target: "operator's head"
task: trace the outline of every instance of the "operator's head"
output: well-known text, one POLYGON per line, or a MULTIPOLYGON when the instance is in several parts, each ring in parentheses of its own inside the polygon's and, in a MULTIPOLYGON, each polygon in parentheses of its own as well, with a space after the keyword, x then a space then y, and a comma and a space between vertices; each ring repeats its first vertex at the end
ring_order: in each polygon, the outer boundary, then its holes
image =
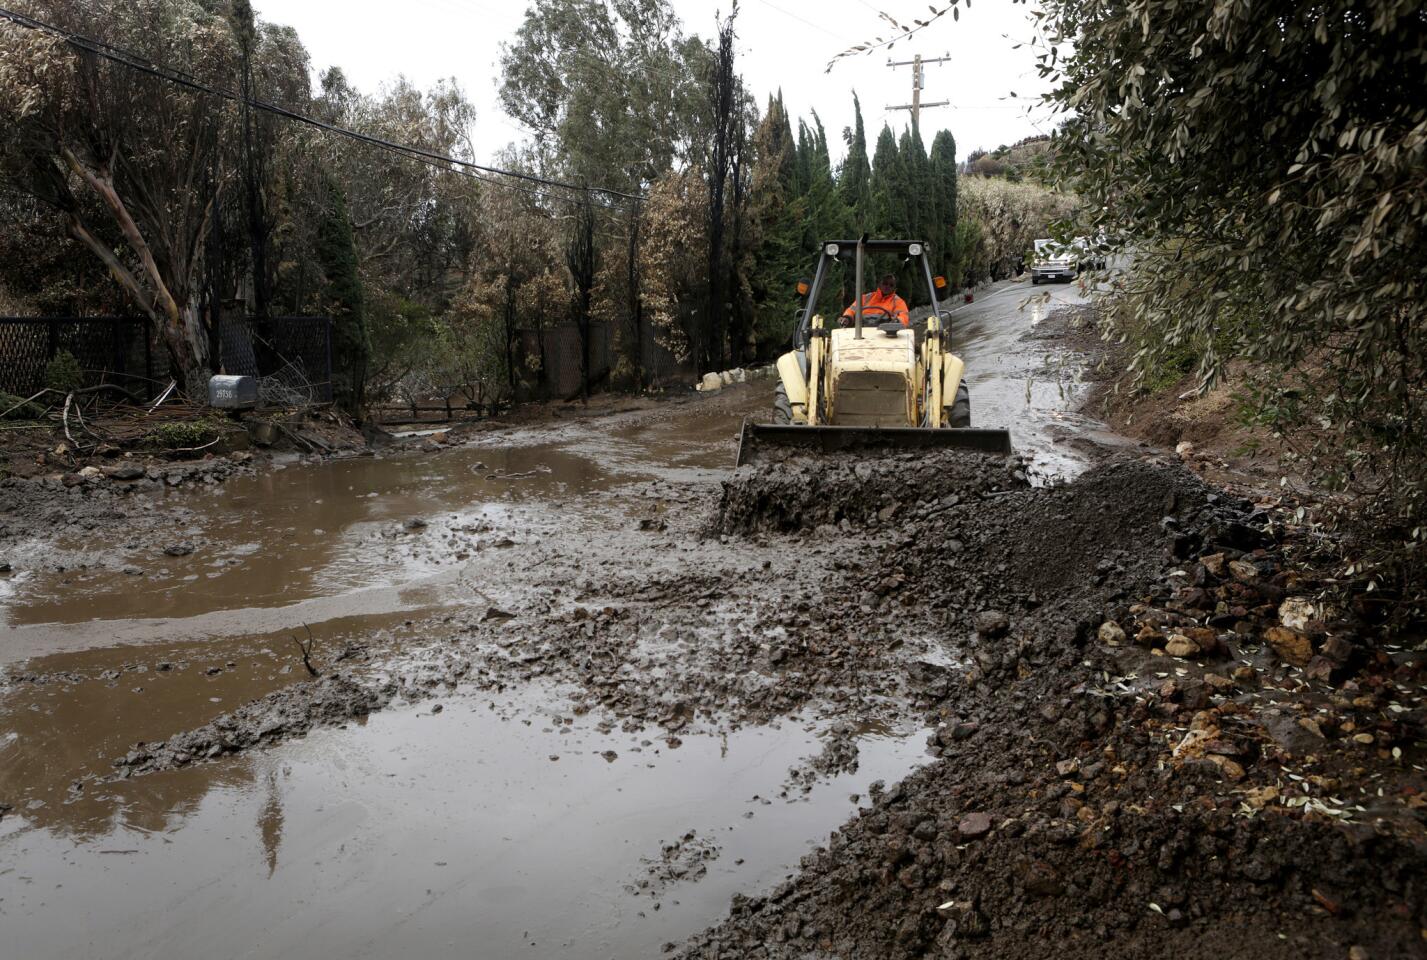
POLYGON ((882 277, 879 284, 879 290, 883 296, 889 296, 895 292, 896 286, 896 275, 888 273, 882 277))

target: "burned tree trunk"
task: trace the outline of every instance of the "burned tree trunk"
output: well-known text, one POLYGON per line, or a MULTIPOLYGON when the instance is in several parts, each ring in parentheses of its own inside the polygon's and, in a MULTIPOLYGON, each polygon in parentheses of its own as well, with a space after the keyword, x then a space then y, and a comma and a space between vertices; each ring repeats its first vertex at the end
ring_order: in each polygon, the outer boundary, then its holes
POLYGON ((591 374, 590 365, 590 307, 595 275, 594 211, 590 193, 586 190, 577 206, 571 234, 566 252, 567 265, 575 286, 575 319, 580 341, 581 363, 581 393, 588 400, 591 374))
POLYGON ((640 232, 640 218, 638 210, 632 206, 630 211, 627 244, 627 305, 632 344, 632 364, 635 390, 644 390, 645 384, 642 301, 638 263, 640 232))
POLYGON ((734 23, 737 13, 737 7, 720 26, 717 52, 710 84, 710 92, 713 122, 713 138, 709 163, 708 246, 708 298, 706 304, 705 341, 694 353, 698 373, 716 370, 722 365, 728 315, 726 273, 724 266, 725 204, 726 188, 735 147, 739 81, 734 69, 734 23))

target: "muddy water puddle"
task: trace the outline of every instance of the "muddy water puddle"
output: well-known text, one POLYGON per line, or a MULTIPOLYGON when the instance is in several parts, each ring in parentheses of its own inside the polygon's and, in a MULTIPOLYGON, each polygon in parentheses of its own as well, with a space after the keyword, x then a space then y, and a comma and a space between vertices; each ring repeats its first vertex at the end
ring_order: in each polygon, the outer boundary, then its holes
POLYGON ((52 811, 43 826, 28 826, 26 813, 0 821, 0 900, 8 952, 25 957, 394 957, 648 957, 722 916, 733 893, 768 888, 853 811, 850 794, 864 795, 873 779, 898 780, 924 757, 922 737, 869 732, 860 737, 860 766, 789 800, 778 796, 790 767, 819 749, 821 730, 791 722, 717 736, 689 735, 676 747, 649 734, 601 733, 595 716, 560 715, 558 692, 535 689, 505 700, 460 696, 384 712, 346 730, 325 730, 271 752, 103 788, 108 793, 73 804, 75 821, 52 811))
POLYGON ((481 598, 494 604, 516 558, 532 543, 558 544, 630 527, 630 512, 649 505, 626 491, 649 481, 712 482, 725 469, 742 411, 735 404, 623 430, 611 423, 569 425, 557 431, 525 431, 494 436, 474 445, 423 455, 408 453, 297 465, 229 482, 216 491, 170 491, 153 505, 155 511, 174 509, 174 518, 119 542, 70 541, 50 549, 56 561, 21 573, 0 583, 0 663, 85 648, 295 628, 363 614, 379 619, 396 610, 417 617, 450 603, 471 602, 470 582, 495 583, 481 598))
MULTIPOLYGON (((199 727, 218 715, 305 678, 306 673, 291 632, 232 636, 219 645, 208 641, 152 643, 132 648, 103 648, 38 658, 13 671, 14 681, 0 702, 0 796, 36 826, 58 823, 79 833, 102 828, 111 806, 84 792, 94 780, 114 774, 113 760, 126 754, 136 742, 159 742, 179 731, 199 727)), ((393 652, 439 639, 430 623, 412 624, 399 612, 380 617, 339 618, 325 625, 315 649, 316 662, 323 667, 353 651, 393 652)))
POLYGON ((512 533, 544 534, 558 522, 578 529, 595 519, 579 505, 618 481, 589 458, 552 447, 462 449, 432 457, 360 458, 284 469, 231 481, 215 492, 169 495, 203 517, 122 544, 62 543, 81 564, 89 551, 109 549, 97 565, 34 574, 11 586, 7 615, 12 626, 112 619, 189 617, 224 609, 279 606, 381 583, 412 581, 433 572, 452 555, 509 539, 512 533))

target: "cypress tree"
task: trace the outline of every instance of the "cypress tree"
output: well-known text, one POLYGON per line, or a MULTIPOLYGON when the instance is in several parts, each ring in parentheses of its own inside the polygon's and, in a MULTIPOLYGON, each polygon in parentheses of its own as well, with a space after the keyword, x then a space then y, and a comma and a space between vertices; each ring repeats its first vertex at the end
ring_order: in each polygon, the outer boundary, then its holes
MULTIPOLYGON (((899 142, 898 151, 901 164, 901 202, 906 214, 902 232, 906 239, 921 240, 935 247, 937 241, 936 230, 939 215, 936 193, 933 187, 929 161, 918 128, 914 124, 908 131, 904 131, 899 142)), ((916 262, 909 262, 899 269, 899 284, 906 292, 902 294, 911 306, 927 303, 927 295, 925 278, 916 262)))
POLYGON ((786 108, 780 95, 769 100, 767 112, 753 135, 752 146, 754 155, 749 203, 751 227, 754 237, 750 284, 755 314, 755 335, 760 345, 783 344, 793 327, 796 304, 795 282, 801 274, 805 201, 797 192, 799 157, 786 108))
POLYGON ((878 138, 874 154, 871 181, 871 197, 873 208, 869 219, 873 227, 873 233, 880 237, 901 236, 907 229, 907 212, 906 208, 907 176, 895 136, 889 127, 885 125, 878 138))
MULTIPOLYGON (((845 239, 850 235, 851 211, 845 206, 833 174, 826 130, 814 110, 813 126, 809 131, 808 186, 804 201, 805 205, 801 269, 799 276, 811 279, 811 271, 821 244, 827 241, 845 239)), ((842 294, 840 276, 832 276, 825 285, 815 309, 826 317, 836 316, 844 306, 838 302, 842 294)))
POLYGON ((331 379, 334 400, 341 408, 358 417, 364 404, 364 390, 370 351, 365 315, 363 290, 359 275, 352 227, 345 196, 336 179, 326 175, 323 180, 322 206, 314 239, 313 254, 324 276, 324 298, 330 311, 332 355, 331 379))
POLYGON ((938 221, 935 236, 928 238, 933 244, 934 266, 954 288, 965 282, 964 267, 960 262, 964 253, 957 248, 957 175, 956 146, 953 134, 943 129, 934 137, 929 160, 929 171, 933 190, 935 194, 938 221))
POLYGON ((855 118, 854 127, 848 140, 848 152, 842 166, 837 185, 839 197, 847 213, 846 230, 849 237, 862 231, 868 220, 871 203, 871 167, 868 160, 865 129, 858 98, 854 93, 855 118))
MULTIPOLYGON (((881 239, 908 239, 908 218, 907 199, 909 191, 907 171, 892 130, 885 124, 878 138, 873 158, 871 190, 870 234, 881 239)), ((900 259, 890 255, 880 255, 872 258, 871 267, 864 275, 864 291, 872 288, 875 276, 888 272, 899 273, 899 291, 905 299, 907 292, 900 259)))
POLYGON ((793 187, 795 195, 801 197, 807 195, 811 187, 812 154, 815 149, 812 132, 805 122, 799 119, 794 168, 793 187))

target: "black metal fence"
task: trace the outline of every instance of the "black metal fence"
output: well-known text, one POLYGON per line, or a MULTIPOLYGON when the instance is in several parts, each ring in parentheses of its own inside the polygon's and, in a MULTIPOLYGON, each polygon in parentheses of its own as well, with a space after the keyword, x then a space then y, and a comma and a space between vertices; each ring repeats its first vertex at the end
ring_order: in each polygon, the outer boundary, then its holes
POLYGON ((156 357, 146 320, 129 317, 0 317, 0 390, 27 397, 45 387, 45 369, 60 352, 67 351, 75 358, 83 372, 85 387, 105 382, 115 383, 144 392, 140 382, 158 380, 167 370, 167 357, 156 357))
MULTIPOLYGON (((583 349, 578 325, 565 320, 537 330, 525 329, 516 331, 519 350, 517 362, 525 371, 535 371, 535 375, 522 377, 532 387, 532 396, 518 399, 572 398, 582 392, 583 349)), ((608 376, 610 371, 610 339, 608 323, 592 322, 588 325, 589 337, 589 377, 591 389, 597 388, 608 376)))
MULTIPOLYGON (((578 325, 572 321, 561 321, 537 329, 523 328, 517 330, 517 364, 522 372, 520 379, 528 384, 527 392, 516 399, 568 399, 581 392, 584 354, 578 325)), ((660 332, 644 319, 636 342, 616 343, 616 334, 611 324, 593 320, 588 324, 590 388, 595 391, 607 386, 620 351, 639 354, 625 358, 625 364, 637 364, 643 382, 648 385, 660 385, 689 373, 692 369, 659 343, 660 332)), ((633 338, 632 324, 621 320, 625 338, 633 338)))
MULTIPOLYGON (((166 347, 156 338, 147 319, 131 317, 0 317, 0 391, 27 397, 45 387, 45 369, 62 350, 73 355, 82 372, 84 387, 111 382, 140 395, 155 395, 172 376, 166 347)), ((330 402, 333 398, 331 324, 329 317, 274 317, 260 328, 251 317, 226 317, 219 323, 217 365, 222 372, 255 376, 270 382, 280 399, 330 402)))
POLYGON ((253 376, 272 381, 271 389, 288 391, 294 401, 307 394, 313 403, 333 401, 331 319, 324 316, 273 317, 263 324, 251 317, 226 317, 219 327, 219 364, 224 373, 253 376))

